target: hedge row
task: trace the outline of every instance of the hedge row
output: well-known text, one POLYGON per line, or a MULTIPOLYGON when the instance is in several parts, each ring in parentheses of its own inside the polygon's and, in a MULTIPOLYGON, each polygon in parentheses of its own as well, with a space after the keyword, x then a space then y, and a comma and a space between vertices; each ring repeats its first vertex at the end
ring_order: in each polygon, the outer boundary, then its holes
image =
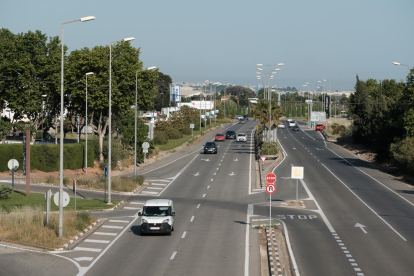
MULTIPOLYGON (((30 170, 38 170, 46 172, 57 171, 60 169, 59 157, 60 157, 60 145, 30 145, 30 170)), ((64 169, 79 169, 85 167, 85 144, 83 141, 82 143, 64 144, 64 169)), ((7 164, 10 159, 15 159, 19 162, 19 166, 18 170, 23 170, 23 144, 0 144, 0 171, 9 171, 7 164)), ((88 167, 93 167, 94 163, 94 146, 92 141, 88 141, 88 167)))

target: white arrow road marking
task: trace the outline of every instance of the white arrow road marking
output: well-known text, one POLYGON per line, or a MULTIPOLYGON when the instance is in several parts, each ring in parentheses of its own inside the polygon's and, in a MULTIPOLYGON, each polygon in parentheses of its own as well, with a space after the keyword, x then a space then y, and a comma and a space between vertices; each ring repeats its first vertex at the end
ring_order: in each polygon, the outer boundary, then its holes
POLYGON ((89 261, 93 260, 93 257, 77 257, 79 258, 74 258, 74 260, 79 261, 89 261))
POLYGON ((325 149, 321 149, 317 148, 315 149, 319 151, 319 150, 323 150, 325 149))
POLYGON ((367 227, 359 223, 355 223, 357 224, 353 227, 359 227, 366 235, 367 233, 367 231, 363 228, 365 227, 367 227))
POLYGON ((293 148, 293 150, 296 150, 296 148, 293 148))
POLYGON ((238 161, 237 157, 234 161, 238 161))
POLYGON ((231 174, 228 175, 233 176, 235 175, 233 171, 231 174))
POLYGON ((198 171, 195 175, 194 173, 194 176, 199 176, 200 175, 198 171))
POLYGON ((207 161, 207 162, 211 160, 208 159, 202 159, 200 160, 207 161))

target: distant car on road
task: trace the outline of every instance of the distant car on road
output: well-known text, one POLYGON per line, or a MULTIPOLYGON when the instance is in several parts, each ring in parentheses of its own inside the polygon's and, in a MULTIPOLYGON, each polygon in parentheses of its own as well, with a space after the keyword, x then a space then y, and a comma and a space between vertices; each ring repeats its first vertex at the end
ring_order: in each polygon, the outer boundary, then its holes
POLYGON ((248 115, 243 115, 243 118, 246 120, 248 120, 248 115))
POLYGON ((284 123, 280 123, 278 126, 278 128, 283 129, 285 129, 285 124, 284 123))
POLYGON ((236 135, 235 131, 227 131, 226 134, 226 139, 236 139, 236 135))
POLYGON ((315 126, 315 130, 319 130, 320 131, 326 129, 324 125, 322 124, 318 124, 315 126))
POLYGON ((215 141, 225 141, 225 135, 222 133, 217 133, 215 137, 215 141))
POLYGON ((245 133, 241 133, 237 134, 236 142, 237 140, 237 142, 242 141, 246 142, 247 141, 247 137, 245 133))
POLYGON ((295 125, 292 129, 292 131, 299 131, 300 129, 298 125, 295 125))
POLYGON ((217 154, 217 146, 215 142, 207 142, 204 146, 204 154, 211 153, 217 154))
POLYGON ((243 119, 239 119, 239 124, 244 124, 245 122, 246 121, 242 118, 243 119))
POLYGON ((236 117, 235 115, 236 119, 240 120, 240 119, 244 118, 240 115, 236 115, 236 117))

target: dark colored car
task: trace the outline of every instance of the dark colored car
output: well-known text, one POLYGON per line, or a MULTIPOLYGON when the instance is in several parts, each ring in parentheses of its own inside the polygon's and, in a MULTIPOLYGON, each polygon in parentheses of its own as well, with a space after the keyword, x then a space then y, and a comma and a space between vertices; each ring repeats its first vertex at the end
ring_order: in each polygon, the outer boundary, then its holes
POLYGON ((248 115, 243 115, 243 118, 246 120, 248 120, 248 115))
POLYGON ((236 139, 236 132, 234 131, 227 131, 226 134, 226 139, 236 139))
POLYGON ((217 154, 217 146, 215 142, 207 142, 204 146, 204 154, 211 153, 217 154))
POLYGON ((324 130, 325 128, 326 127, 322 124, 317 124, 315 128, 315 130, 324 130))
POLYGON ((299 131, 300 129, 296 124, 292 129, 292 131, 299 131))
POLYGON ((215 137, 215 141, 225 141, 225 135, 222 133, 217 133, 215 137))

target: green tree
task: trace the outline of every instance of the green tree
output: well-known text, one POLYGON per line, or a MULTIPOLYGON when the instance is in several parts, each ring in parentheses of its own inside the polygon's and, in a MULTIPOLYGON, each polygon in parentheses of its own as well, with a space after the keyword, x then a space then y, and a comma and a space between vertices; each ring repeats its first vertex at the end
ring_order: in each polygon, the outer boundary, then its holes
POLYGON ((158 89, 156 98, 154 100, 154 109, 157 110, 161 110, 162 107, 168 107, 169 105, 170 93, 170 85, 172 84, 172 80, 170 76, 162 73, 163 72, 158 72, 158 79, 156 83, 156 85, 158 89))

